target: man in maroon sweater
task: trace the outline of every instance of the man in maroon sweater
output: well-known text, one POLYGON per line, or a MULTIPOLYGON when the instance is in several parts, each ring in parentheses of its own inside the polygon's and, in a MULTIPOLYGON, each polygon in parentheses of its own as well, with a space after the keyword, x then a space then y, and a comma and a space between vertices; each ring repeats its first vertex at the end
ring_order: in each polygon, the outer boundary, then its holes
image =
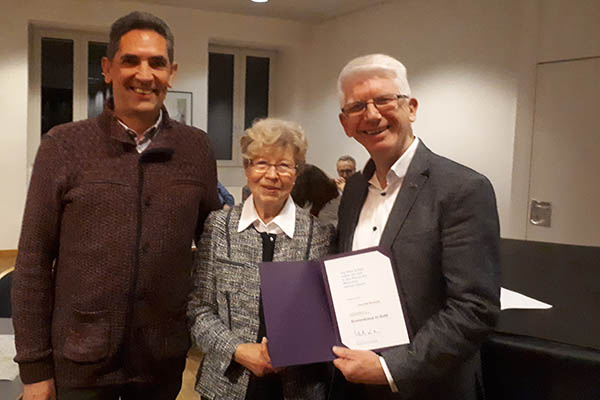
POLYGON ((24 399, 169 399, 175 399, 179 391, 189 342, 185 316, 191 259, 190 244, 199 235, 205 218, 211 210, 219 208, 215 161, 205 133, 170 119, 163 103, 178 66, 174 62, 173 37, 169 28, 162 20, 150 14, 135 12, 116 20, 111 29, 109 46, 102 65, 106 82, 112 84, 114 98, 108 101, 100 117, 55 127, 44 136, 37 155, 26 204, 13 285, 13 318, 20 375, 25 386, 24 399))

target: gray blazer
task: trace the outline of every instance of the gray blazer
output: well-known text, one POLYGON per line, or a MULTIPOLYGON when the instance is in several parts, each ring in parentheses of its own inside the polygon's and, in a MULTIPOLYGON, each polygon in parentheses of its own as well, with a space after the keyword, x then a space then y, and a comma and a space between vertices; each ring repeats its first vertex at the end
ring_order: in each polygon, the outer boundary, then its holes
MULTIPOLYGON (((262 259, 262 240, 260 234, 252 228, 237 232, 242 206, 238 205, 229 210, 222 210, 211 213, 206 221, 193 269, 193 288, 188 305, 188 316, 191 321, 191 333, 194 341, 204 353, 204 358, 198 372, 196 389, 204 399, 244 399, 251 372, 232 360, 238 344, 256 342, 259 325, 259 306, 260 282, 258 264, 262 259)), ((307 212, 297 206, 294 239, 279 234, 275 243, 273 261, 286 261, 306 259, 317 259, 329 254, 334 242, 335 229, 330 225, 322 225, 307 212)), ((331 378, 326 363, 286 368, 280 373, 285 399, 325 399, 327 387, 331 378)))
MULTIPOLYGON (((478 349, 495 323, 499 310, 500 273, 499 254, 499 226, 494 192, 490 183, 483 175, 431 152, 423 143, 419 144, 383 232, 380 245, 391 251, 397 274, 399 289, 406 301, 406 313, 412 333, 411 343, 381 352, 401 393, 392 396, 390 388, 343 383, 336 386, 340 398, 407 399, 455 399, 468 400, 481 397, 480 365, 478 349)), ((363 173, 355 174, 349 181, 344 192, 339 211, 339 251, 351 250, 355 230, 368 190, 368 181, 374 172, 375 165, 370 161, 363 173)))

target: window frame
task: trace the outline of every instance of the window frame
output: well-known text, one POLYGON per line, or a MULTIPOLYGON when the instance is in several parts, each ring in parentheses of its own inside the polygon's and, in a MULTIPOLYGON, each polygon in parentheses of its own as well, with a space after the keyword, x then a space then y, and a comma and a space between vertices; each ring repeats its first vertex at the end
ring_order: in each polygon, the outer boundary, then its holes
POLYGON ((72 121, 87 119, 88 115, 88 42, 98 42, 109 43, 109 37, 108 32, 89 32, 57 28, 30 25, 29 68, 28 109, 27 138, 27 185, 31 174, 36 153, 41 141, 41 78, 42 64, 41 44, 43 38, 73 40, 73 112, 72 121))
MULTIPOLYGON (((268 101, 268 116, 271 116, 273 112, 273 87, 275 70, 274 66, 276 61, 277 52, 274 50, 246 48, 228 45, 210 43, 208 47, 207 62, 210 53, 226 54, 234 56, 233 109, 232 156, 232 160, 217 160, 217 167, 243 167, 243 161, 240 149, 240 140, 244 133, 245 111, 246 67, 246 56, 269 58, 269 78, 268 101)), ((207 67, 207 86, 210 72, 207 67)), ((207 121, 208 119, 208 100, 207 102, 207 121)))

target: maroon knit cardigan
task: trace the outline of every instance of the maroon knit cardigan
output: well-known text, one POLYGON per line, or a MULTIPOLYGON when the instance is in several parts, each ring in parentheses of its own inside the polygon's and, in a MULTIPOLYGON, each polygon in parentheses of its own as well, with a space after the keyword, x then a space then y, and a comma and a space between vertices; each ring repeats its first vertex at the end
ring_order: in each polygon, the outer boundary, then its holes
POLYGON ((187 296, 190 285, 191 245, 193 237, 198 237, 207 214, 218 207, 215 160, 205 132, 170 119, 165 109, 159 132, 145 152, 138 154, 133 140, 118 123, 109 103, 99 117, 55 127, 43 137, 36 159, 26 204, 15 270, 12 298, 17 356, 22 382, 31 383, 54 377, 58 386, 69 387, 98 386, 131 382, 152 382, 182 373, 189 342, 185 313, 187 296))

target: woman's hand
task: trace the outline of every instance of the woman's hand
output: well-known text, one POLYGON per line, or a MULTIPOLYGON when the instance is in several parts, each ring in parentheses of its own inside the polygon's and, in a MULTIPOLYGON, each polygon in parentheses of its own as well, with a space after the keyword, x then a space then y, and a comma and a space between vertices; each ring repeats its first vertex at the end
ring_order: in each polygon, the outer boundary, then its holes
POLYGON ((238 345, 234 355, 234 360, 252 372, 256 376, 261 377, 271 373, 276 372, 271 365, 271 360, 268 353, 266 337, 263 337, 261 343, 246 343, 238 345))

